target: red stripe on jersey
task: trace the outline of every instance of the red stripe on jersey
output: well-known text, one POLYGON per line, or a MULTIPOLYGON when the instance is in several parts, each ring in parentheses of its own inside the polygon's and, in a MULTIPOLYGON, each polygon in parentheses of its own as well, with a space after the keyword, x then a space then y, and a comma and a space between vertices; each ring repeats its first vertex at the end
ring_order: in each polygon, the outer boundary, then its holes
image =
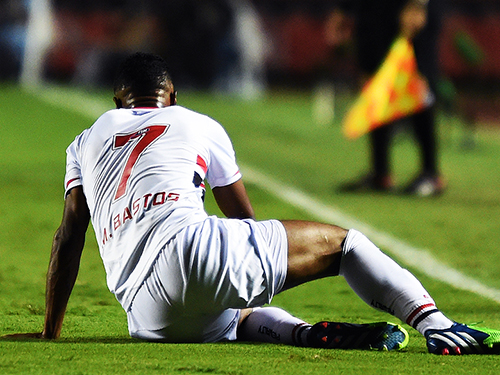
POLYGON ((78 178, 74 178, 70 180, 69 180, 66 185, 66 188, 68 188, 68 187, 73 181, 78 180, 78 178))
POLYGON ((206 175, 207 170, 207 166, 205 161, 202 157, 198 155, 197 158, 197 165, 199 165, 203 170, 206 175))

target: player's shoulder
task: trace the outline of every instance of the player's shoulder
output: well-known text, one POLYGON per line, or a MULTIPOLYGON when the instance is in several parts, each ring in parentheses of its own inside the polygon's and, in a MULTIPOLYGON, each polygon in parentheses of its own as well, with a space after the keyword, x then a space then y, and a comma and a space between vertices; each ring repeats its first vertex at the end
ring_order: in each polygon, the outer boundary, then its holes
POLYGON ((118 109, 110 109, 99 116, 95 122, 96 123, 98 123, 102 121, 108 121, 114 119, 118 119, 122 118, 127 115, 127 111, 126 110, 118 109))
POLYGON ((75 138, 74 142, 81 144, 85 143, 90 138, 94 137, 99 134, 103 135, 108 132, 113 131, 115 124, 119 124, 122 117, 124 113, 119 111, 118 109, 111 109, 104 113, 95 120, 93 124, 89 127, 85 129, 79 134, 75 138))

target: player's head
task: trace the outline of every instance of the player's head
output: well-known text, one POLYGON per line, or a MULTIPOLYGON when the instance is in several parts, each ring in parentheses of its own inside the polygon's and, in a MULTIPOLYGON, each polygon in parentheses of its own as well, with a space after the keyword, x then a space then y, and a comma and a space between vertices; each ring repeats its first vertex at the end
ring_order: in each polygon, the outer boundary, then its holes
POLYGON ((126 107, 133 107, 145 101, 149 102, 154 101, 165 106, 172 105, 176 103, 174 87, 170 76, 167 70, 167 64, 161 57, 153 54, 139 52, 131 55, 122 62, 117 71, 114 83, 114 98, 117 108, 126 107))

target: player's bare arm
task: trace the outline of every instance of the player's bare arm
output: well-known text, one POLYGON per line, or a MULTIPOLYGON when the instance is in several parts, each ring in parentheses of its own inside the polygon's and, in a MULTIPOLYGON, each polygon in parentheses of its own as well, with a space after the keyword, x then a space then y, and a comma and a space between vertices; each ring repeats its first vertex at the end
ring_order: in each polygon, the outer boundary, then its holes
POLYGON ((65 201, 62 223, 54 235, 46 284, 46 312, 43 332, 14 334, 5 337, 16 339, 30 338, 57 339, 60 335, 65 312, 69 298, 76 280, 85 239, 85 234, 89 224, 90 215, 82 187, 79 186, 71 190, 65 201))
POLYGON ((241 179, 230 185, 222 187, 217 187, 213 189, 214 197, 219 207, 224 215, 229 218, 237 218, 241 219, 246 218, 254 218, 254 211, 242 180, 241 179))
POLYGON ((42 333, 42 338, 55 339, 59 337, 61 330, 66 307, 78 273, 82 251, 84 246, 86 231, 88 227, 90 219, 90 215, 82 187, 79 186, 71 190, 65 201, 62 223, 56 232, 53 241, 49 267, 47 276, 46 291, 46 312, 44 329, 42 333))

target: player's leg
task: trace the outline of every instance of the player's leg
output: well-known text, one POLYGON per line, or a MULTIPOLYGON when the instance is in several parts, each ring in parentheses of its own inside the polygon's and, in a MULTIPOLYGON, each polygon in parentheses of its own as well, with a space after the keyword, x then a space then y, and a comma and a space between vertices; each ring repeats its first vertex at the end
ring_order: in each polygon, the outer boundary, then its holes
POLYGON ((434 301, 418 280, 408 271, 399 266, 396 262, 379 250, 371 241, 358 231, 350 230, 344 242, 342 259, 339 274, 343 276, 355 292, 368 304, 380 310, 388 312, 410 325, 423 334, 431 327, 435 329, 449 328, 453 322, 447 318, 437 309, 434 301))
POLYGON ((298 346, 307 346, 306 342, 307 330, 310 329, 311 325, 300 319, 291 315, 286 311, 276 307, 271 306, 267 307, 261 307, 250 309, 243 309, 237 336, 239 341, 254 341, 298 346))
POLYGON ((239 341, 253 341, 309 347, 340 349, 362 349, 385 350, 395 350, 404 348, 408 341, 408 333, 401 327, 391 323, 384 322, 365 324, 353 324, 342 322, 320 322, 313 325, 293 316, 284 310, 276 307, 253 308, 240 323, 237 336, 239 341))
POLYGON ((371 159, 371 169, 369 173, 353 181, 348 182, 342 185, 340 190, 346 192, 381 191, 391 191, 394 187, 394 182, 391 175, 390 160, 390 146, 392 138, 392 134, 394 126, 390 124, 373 130, 369 135, 371 159))
MULTIPOLYGON (((428 108, 411 116, 412 121, 412 125, 421 155, 421 172, 410 183, 404 190, 405 193, 423 196, 431 196, 441 194, 446 188, 446 182, 441 175, 438 165, 438 138, 436 134, 437 125, 435 115, 435 105, 432 105, 428 108)), ((441 1, 429 1, 427 8, 427 22, 423 30, 414 38, 413 42, 418 69, 425 78, 429 84, 432 94, 436 97, 438 90, 438 86, 441 79, 438 55, 438 35, 442 24, 441 20, 443 11, 441 1)))
MULTIPOLYGON (((343 323, 322 322, 313 326, 281 309, 274 307, 265 307, 251 310, 246 309, 242 310, 242 322, 238 330, 238 339, 242 341, 255 341, 302 346, 330 348, 359 349, 396 349, 405 346, 408 338, 406 332, 396 325, 387 323, 358 325, 343 323)), ((282 244, 289 244, 288 259, 288 274, 285 280, 285 289, 320 277, 337 275, 343 240, 348 232, 338 227, 310 222, 285 222, 285 230, 272 232, 280 238, 278 248, 283 249, 282 244)), ((262 235, 269 237, 269 231, 262 231, 262 235)))
POLYGON ((500 331, 486 328, 473 328, 451 321, 438 310, 433 300, 417 279, 411 273, 404 269, 383 253, 361 233, 351 229, 342 241, 337 239, 345 232, 337 227, 329 228, 322 224, 317 227, 317 239, 309 238, 314 231, 315 224, 288 223, 284 223, 289 239, 289 267, 292 269, 284 287, 291 286, 314 277, 311 272, 318 272, 317 276, 322 277, 338 270, 338 274, 344 276, 351 287, 365 302, 374 307, 391 313, 417 330, 426 337, 429 352, 436 354, 500 354, 500 331), (301 262, 309 257, 302 254, 308 246, 304 241, 309 242, 312 259, 319 258, 328 263, 312 269, 308 264, 303 269, 301 262), (327 262, 333 260, 332 264, 327 262))
MULTIPOLYGON (((392 350, 404 347, 408 340, 407 333, 400 327, 394 324, 384 322, 372 324, 352 324, 341 322, 320 322, 313 326, 291 315, 284 310, 273 307, 258 308, 251 312, 240 326, 238 333, 238 339, 248 341, 258 341, 279 343, 302 346, 353 349, 369 349, 392 350)), ((284 290, 308 281, 324 277, 338 275, 344 240, 348 232, 340 227, 312 222, 294 221, 283 222, 286 230, 288 246, 288 271, 284 290)))
POLYGON ((288 289, 297 285, 313 280, 325 277, 338 275, 342 253, 342 245, 348 231, 337 226, 315 222, 301 221, 283 221, 282 223, 285 227, 288 245, 288 261, 287 276, 285 282, 284 289, 288 289))
POLYGON ((439 172, 437 157, 437 138, 435 132, 435 120, 434 109, 433 106, 411 116, 415 135, 421 154, 422 166, 421 171, 403 191, 408 194, 414 194, 420 196, 433 196, 441 194, 446 189, 446 184, 439 172))
POLYGON ((389 179, 391 175, 390 160, 390 147, 393 135, 394 127, 391 123, 387 125, 376 129, 369 133, 371 148, 372 166, 374 175, 377 180, 383 181, 389 179))
POLYGON ((310 222, 293 221, 289 222, 283 222, 287 232, 289 253, 288 273, 284 288, 289 288, 307 281, 333 275, 342 275, 356 293, 368 304, 378 309, 388 312, 411 325, 423 334, 429 328, 438 329, 449 328, 453 323, 438 310, 429 294, 414 276, 383 253, 360 232, 353 230, 348 231, 335 226, 310 222))

